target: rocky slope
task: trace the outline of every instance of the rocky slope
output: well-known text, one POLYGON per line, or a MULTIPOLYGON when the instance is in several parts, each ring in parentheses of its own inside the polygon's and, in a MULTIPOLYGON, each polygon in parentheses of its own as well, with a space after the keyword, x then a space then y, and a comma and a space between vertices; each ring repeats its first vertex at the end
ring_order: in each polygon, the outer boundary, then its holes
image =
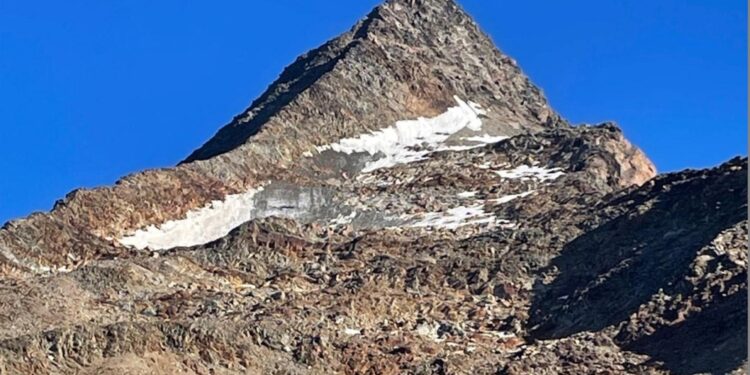
POLYGON ((76 257, 91 258, 99 246, 90 246, 91 238, 82 239, 82 233, 90 233, 97 237, 115 237, 139 228, 184 216, 187 212, 228 194, 254 187, 278 173, 277 166, 293 167, 303 153, 313 151, 315 147, 391 125, 398 120, 437 115, 454 103, 453 95, 476 102, 488 109, 487 127, 496 133, 509 135, 563 125, 559 117, 551 111, 541 93, 521 72, 513 60, 498 52, 490 40, 452 0, 434 1, 391 1, 377 8, 349 32, 304 55, 288 68, 251 107, 188 158, 186 163, 174 169, 148 171, 126 177, 113 187, 74 192, 57 204, 51 214, 38 214, 17 222, 0 233, 0 248, 5 249, 4 262, 17 268, 58 267, 65 263, 64 253, 75 251, 76 257), (55 241, 40 241, 54 233, 55 241))
POLYGON ((375 9, 352 30, 299 58, 246 110, 177 167, 128 176, 113 187, 73 192, 51 211, 7 224, 0 232, 0 374, 243 374, 247 373, 312 374, 420 374, 741 373, 747 358, 747 159, 734 159, 716 168, 655 176, 654 167, 642 152, 628 142, 615 124, 572 127, 554 113, 513 61, 501 53, 460 8, 450 0, 391 0, 375 9))

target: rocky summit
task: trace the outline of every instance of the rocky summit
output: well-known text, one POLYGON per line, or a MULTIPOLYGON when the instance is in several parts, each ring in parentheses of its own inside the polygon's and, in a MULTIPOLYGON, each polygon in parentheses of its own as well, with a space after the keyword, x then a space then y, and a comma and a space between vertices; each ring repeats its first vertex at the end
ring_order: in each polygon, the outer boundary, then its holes
POLYGON ((150 170, 125 177, 110 187, 73 191, 50 211, 7 223, 0 231, 0 374, 742 374, 747 360, 747 158, 736 158, 714 168, 657 175, 652 162, 612 123, 573 126, 556 113, 511 57, 504 55, 453 0, 389 0, 376 8, 349 31, 296 59, 250 106, 174 168, 150 170))

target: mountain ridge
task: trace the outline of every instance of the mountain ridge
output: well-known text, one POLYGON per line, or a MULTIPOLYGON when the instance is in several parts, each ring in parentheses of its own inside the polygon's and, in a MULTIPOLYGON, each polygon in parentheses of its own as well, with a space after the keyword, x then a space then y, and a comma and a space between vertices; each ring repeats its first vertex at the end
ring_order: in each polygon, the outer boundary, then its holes
POLYGON ((747 360, 747 158, 735 158, 714 168, 657 175, 653 162, 612 123, 572 126, 551 108, 543 94, 453 0, 388 0, 347 32, 295 60, 252 105, 176 167, 141 172, 122 178, 114 186, 71 192, 51 211, 8 223, 0 231, 0 373, 111 374, 239 374, 243 373, 344 374, 565 374, 576 373, 647 374, 742 373, 747 360))
MULTIPOLYGON (((276 108, 267 119, 277 121, 253 136, 252 142, 235 147, 234 152, 224 152, 210 159, 181 164, 176 167, 144 171, 124 177, 113 186, 73 191, 57 203, 50 214, 35 214, 6 225, 0 232, 0 247, 20 254, 34 248, 28 258, 42 258, 42 264, 64 262, 65 248, 88 248, 85 242, 75 239, 84 232, 100 238, 116 238, 127 232, 185 216, 189 211, 255 186, 274 175, 276 166, 292 164, 313 147, 389 125, 403 119, 436 115, 452 104, 454 95, 461 95, 476 101, 488 95, 470 95, 468 91, 479 93, 499 84, 502 99, 496 107, 487 104, 493 124, 503 133, 517 134, 518 119, 539 117, 539 124, 529 121, 528 125, 537 132, 544 126, 563 126, 562 119, 547 108, 546 100, 519 70, 514 62, 496 50, 493 43, 452 0, 433 2, 391 1, 375 8, 371 28, 376 28, 380 47, 373 40, 360 36, 358 46, 364 52, 349 57, 353 62, 327 73, 314 82, 314 96, 309 88, 293 96, 298 109, 276 108), (382 46, 388 36, 397 41, 417 29, 404 20, 420 19, 418 26, 427 28, 424 32, 414 33, 423 37, 409 41, 417 48, 423 43, 441 43, 443 58, 414 57, 409 51, 384 50, 382 46), (469 77, 465 72, 486 70, 490 66, 498 80, 494 83, 469 77), (362 91, 368 85, 361 80, 382 77, 388 83, 368 95, 362 91), (38 228, 57 231, 56 240, 40 248, 38 228), (445 32, 446 26, 454 23, 475 43, 468 43, 445 32), (428 72, 438 66, 440 60, 447 71, 438 77, 428 72), (480 64, 474 54, 492 57, 492 64, 480 64), (513 103, 529 102, 517 108, 530 108, 519 118, 513 103), (453 66, 456 56, 469 53, 470 58, 461 59, 458 67, 453 66), (362 103, 360 97, 378 98, 362 103), (305 131, 314 123, 323 125, 305 131), (392 29, 395 23, 406 30, 392 29), (328 108, 325 113, 318 110, 322 105, 328 108), (342 98, 341 91, 350 93, 342 98), (159 202, 172 201, 168 206, 159 202), (433 90, 441 85, 444 90, 433 90)), ((368 19, 364 19, 355 28, 324 45, 342 49, 368 19)), ((12 256, 6 256, 6 262, 15 263, 12 256)), ((93 249, 80 252, 92 253, 93 249)))
MULTIPOLYGON (((396 1, 389 1, 377 7, 349 31, 327 42, 321 46, 303 55, 285 70, 277 80, 241 115, 217 133, 218 140, 210 139, 203 148, 208 148, 225 138, 237 142, 248 139, 249 134, 242 134, 244 123, 254 123, 259 125, 269 120, 263 113, 267 104, 263 100, 270 97, 284 97, 288 79, 284 78, 303 79, 293 73, 303 65, 305 74, 321 72, 315 79, 323 79, 334 70, 341 60, 349 61, 357 57, 346 57, 350 50, 364 49, 363 55, 378 55, 378 49, 403 46, 405 48, 430 47, 434 49, 446 49, 443 41, 436 43, 441 38, 436 28, 451 25, 466 28, 470 40, 476 42, 492 54, 500 56, 498 65, 506 64, 516 69, 516 64, 497 51, 487 35, 483 33, 462 9, 453 1, 422 2, 396 1), (430 36, 415 37, 420 43, 400 40, 403 35, 410 35, 426 34, 430 36), (411 28, 405 25, 404 18, 421 23, 411 28), (306 64, 319 58, 324 60, 313 65, 314 69, 306 64), (229 132, 225 137, 222 131, 231 131, 239 127, 239 135, 229 132), (393 28, 405 28, 393 37, 393 28), (400 12, 409 12, 406 16, 400 12), (386 40, 389 36, 394 40, 386 40)), ((437 99, 438 106, 428 106, 425 111, 409 114, 408 108, 398 112, 406 114, 403 118, 434 115, 450 104, 450 96, 455 95, 469 97, 460 92, 452 92, 437 99)), ((184 162, 209 158, 241 145, 233 143, 226 147, 212 146, 222 151, 212 151, 202 152, 202 148, 195 151, 184 162)), ((542 96, 531 100, 540 100, 540 104, 536 111, 542 112, 547 105, 546 101, 542 96)), ((302 83, 303 89, 290 88, 292 94, 301 94, 310 87, 302 83)), ((406 61, 404 55, 390 60, 390 65, 406 61)), ((280 99, 283 104, 276 107, 277 112, 290 102, 285 99, 280 99)), ((244 131, 253 134, 259 129, 252 125, 247 125, 252 128, 244 131)), ((539 89, 527 82, 531 91, 537 91, 536 95, 540 95, 539 89)), ((373 79, 375 77, 355 77, 354 79, 373 79)), ((546 120, 546 116, 537 120, 543 124, 546 120)), ((377 66, 381 64, 368 63, 363 65, 377 66)), ((428 75, 423 74, 414 78, 422 78, 428 75)), ((389 70, 399 70, 390 66, 389 70)), ((519 69, 513 74, 521 74, 519 69)), ((293 99, 297 95, 290 95, 293 99)))

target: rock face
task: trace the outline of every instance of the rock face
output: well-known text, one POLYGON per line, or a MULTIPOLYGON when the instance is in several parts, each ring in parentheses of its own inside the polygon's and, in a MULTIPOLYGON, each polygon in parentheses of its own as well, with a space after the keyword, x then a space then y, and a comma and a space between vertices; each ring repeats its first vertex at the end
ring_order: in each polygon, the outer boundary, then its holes
POLYGON ((418 374, 741 373, 747 358, 747 159, 734 159, 714 169, 657 175, 652 164, 613 124, 570 126, 556 114, 510 58, 504 56, 453 1, 391 0, 375 9, 352 30, 299 58, 246 110, 177 167, 129 175, 113 187, 71 193, 51 211, 7 224, 0 232, 0 374, 175 374, 313 373, 418 374))
POLYGON ((513 60, 499 52, 490 40, 452 0, 426 1, 396 1, 388 2, 377 8, 349 32, 304 55, 284 71, 277 81, 247 110, 188 158, 185 163, 174 169, 148 171, 126 177, 113 187, 74 192, 60 202, 50 214, 39 214, 17 222, 0 233, 0 247, 29 260, 16 262, 11 255, 4 260, 17 268, 54 267, 65 262, 65 253, 73 251, 81 258, 95 257, 96 248, 88 246, 89 240, 80 240, 82 232, 101 237, 116 237, 139 228, 182 217, 189 211, 229 194, 252 187, 278 174, 278 166, 293 167, 303 154, 319 146, 388 126, 399 120, 438 115, 454 103, 453 95, 476 102, 488 109, 485 127, 496 134, 511 135, 566 125, 548 106, 542 94, 522 73, 513 60), (54 242, 40 241, 53 233, 54 242))
POLYGON ((329 143, 338 139, 354 136, 408 118, 436 115, 453 104, 453 96, 470 99, 490 109, 487 121, 501 133, 511 135, 560 125, 561 121, 549 108, 543 95, 522 73, 514 61, 497 50, 492 42, 452 0, 390 1, 375 9, 349 32, 302 56, 284 71, 276 82, 243 113, 222 129, 202 147, 191 154, 186 161, 202 160, 226 153, 226 157, 244 165, 249 149, 271 158, 299 157, 299 150, 306 151, 304 142, 329 143))
POLYGON ((531 336, 539 338, 560 338, 584 331, 601 331, 610 327, 616 331, 615 341, 626 349, 646 354, 678 373, 726 373, 738 367, 747 358, 747 177, 745 160, 733 160, 718 168, 706 171, 690 171, 656 178, 634 193, 613 198, 600 212, 606 222, 567 244, 549 267, 560 275, 551 283, 540 284, 530 311, 531 336))

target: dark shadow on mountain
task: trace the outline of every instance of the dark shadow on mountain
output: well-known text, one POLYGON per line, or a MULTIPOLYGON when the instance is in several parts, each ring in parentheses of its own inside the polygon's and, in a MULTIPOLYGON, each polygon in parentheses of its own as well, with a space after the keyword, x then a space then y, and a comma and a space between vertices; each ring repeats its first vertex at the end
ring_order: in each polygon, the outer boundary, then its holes
POLYGON ((313 51, 286 68, 278 80, 260 97, 252 103, 251 110, 236 118, 229 124, 221 128, 214 137, 192 153, 183 163, 187 163, 198 160, 204 160, 229 151, 243 144, 260 130, 265 123, 282 108, 288 104, 301 93, 305 91, 323 75, 331 70, 342 55, 335 57, 317 65, 315 60, 319 58, 318 51, 313 51), (241 118, 249 115, 253 117, 248 121, 243 121, 241 118))
MULTIPOLYGON (((660 289, 668 290, 689 271, 698 250, 712 241, 720 232, 746 219, 747 197, 747 160, 739 160, 737 168, 724 167, 706 171, 690 171, 669 175, 656 179, 653 183, 616 200, 616 204, 610 203, 609 209, 620 210, 620 215, 568 243, 558 257, 551 262, 550 269, 556 268, 560 274, 550 285, 537 284, 529 318, 530 336, 537 339, 561 338, 583 331, 597 331, 625 320, 660 289)), ((708 347, 688 346, 677 341, 664 341, 671 354, 662 356, 666 361, 684 355, 695 355, 695 351, 712 350, 708 347)), ((719 322, 710 320, 721 316, 709 315, 700 320, 694 319, 691 328, 696 340, 703 334, 710 335, 719 322)), ((747 330, 744 319, 736 330, 747 330)), ((663 340, 667 340, 670 331, 665 331, 663 340)), ((709 357, 712 352, 701 352, 709 357)))
POLYGON ((221 128, 216 135, 188 156, 181 164, 187 163, 198 160, 204 160, 229 151, 245 143, 249 138, 258 133, 264 124, 280 110, 291 102, 301 93, 307 90, 324 75, 332 70, 337 63, 346 56, 353 47, 360 43, 360 39, 366 32, 373 20, 378 18, 378 9, 374 9, 367 18, 355 27, 352 39, 345 43, 346 36, 339 37, 303 55, 285 69, 277 80, 259 97, 251 104, 250 108, 227 125, 221 128))
POLYGON ((624 346, 624 348, 636 352, 646 354, 656 361, 662 362, 671 371, 677 374, 697 374, 701 373, 722 374, 728 373, 740 367, 747 358, 748 345, 747 340, 747 306, 748 302, 747 289, 732 295, 721 302, 692 315, 683 322, 657 330, 653 335, 646 336, 624 346))

